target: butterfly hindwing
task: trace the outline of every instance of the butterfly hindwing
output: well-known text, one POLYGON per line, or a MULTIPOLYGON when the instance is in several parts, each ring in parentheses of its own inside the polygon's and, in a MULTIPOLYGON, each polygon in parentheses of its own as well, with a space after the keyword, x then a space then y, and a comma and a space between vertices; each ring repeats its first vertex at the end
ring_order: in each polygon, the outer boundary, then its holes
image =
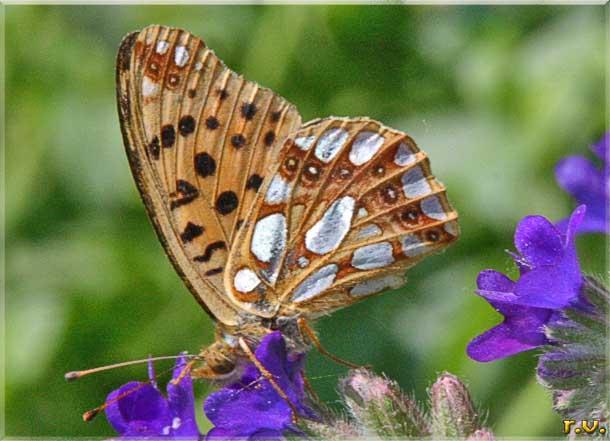
POLYGON ((255 314, 271 316, 282 310, 282 314, 293 315, 299 313, 312 316, 329 312, 387 288, 402 285, 404 270, 427 255, 444 248, 458 237, 457 215, 447 200, 444 186, 432 176, 427 157, 407 135, 365 118, 352 119, 329 118, 311 122, 288 137, 284 143, 273 172, 262 188, 231 252, 225 276, 225 286, 235 303, 255 314))
POLYGON ((216 318, 227 325, 237 325, 240 307, 230 300, 224 292, 223 277, 228 254, 240 225, 249 212, 270 163, 274 163, 284 138, 300 126, 301 119, 294 106, 271 91, 246 80, 227 68, 201 40, 185 31, 162 26, 151 26, 138 33, 131 34, 122 42, 117 63, 117 93, 122 130, 130 164, 141 194, 158 235, 175 267, 202 306, 216 318))

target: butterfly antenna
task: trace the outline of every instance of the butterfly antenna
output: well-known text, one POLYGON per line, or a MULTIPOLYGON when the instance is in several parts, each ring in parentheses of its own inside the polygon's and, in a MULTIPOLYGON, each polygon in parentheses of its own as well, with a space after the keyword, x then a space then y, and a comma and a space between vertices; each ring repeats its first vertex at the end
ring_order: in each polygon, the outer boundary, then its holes
POLYGON ((118 363, 86 370, 68 372, 64 376, 65 379, 70 382, 88 375, 96 373, 123 367, 140 364, 146 363, 150 361, 156 361, 174 359, 181 357, 193 358, 194 360, 198 360, 198 356, 194 355, 184 354, 185 355, 166 356, 162 356, 151 358, 130 361, 118 363))
POLYGON ((122 399, 134 392, 149 384, 154 380, 151 379, 141 383, 133 388, 126 391, 120 394, 112 399, 107 401, 101 405, 84 413, 83 415, 83 419, 85 422, 89 422, 93 420, 97 415, 109 405, 122 399))
MULTIPOLYGON (((101 405, 84 413, 82 418, 86 422, 90 422, 102 411, 111 404, 117 402, 145 386, 154 383, 157 379, 173 370, 173 367, 164 370, 160 373, 130 389, 105 402, 101 405)), ((159 357, 143 360, 146 361, 150 360, 152 361, 176 358, 181 356, 166 356, 164 357, 159 357)), ((124 365, 136 364, 142 359, 130 362, 122 363, 115 365, 106 366, 109 368, 113 366, 116 367, 120 367, 124 365)), ((195 358, 185 365, 190 368, 194 362, 198 361, 197 356, 189 356, 195 358)), ((185 376, 188 371, 186 368, 182 370, 180 381, 185 376)), ((177 384, 178 382, 172 384, 177 384)))

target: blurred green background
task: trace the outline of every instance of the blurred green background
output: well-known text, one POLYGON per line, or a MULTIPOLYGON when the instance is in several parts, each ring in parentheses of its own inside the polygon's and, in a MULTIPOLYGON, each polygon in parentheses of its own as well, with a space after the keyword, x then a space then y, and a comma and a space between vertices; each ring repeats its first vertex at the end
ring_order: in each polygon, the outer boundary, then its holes
MULTIPOLYGON (((550 396, 535 382, 535 351, 484 365, 466 358, 464 348, 470 339, 498 322, 501 317, 473 293, 477 272, 492 267, 516 277, 516 270, 504 250, 511 247, 515 224, 526 214, 542 214, 554 220, 567 216, 575 205, 554 182, 553 167, 565 154, 589 154, 587 146, 602 135, 606 116, 607 6, 455 7, 401 6, 6 6, 6 35, 6 435, 93 436, 113 434, 103 415, 87 425, 81 421, 82 412, 102 403, 109 392, 128 381, 146 378, 145 366, 125 368, 67 384, 62 375, 67 371, 185 350, 193 352, 212 341, 212 323, 194 301, 169 264, 151 228, 133 182, 123 150, 115 106, 114 61, 119 42, 126 33, 156 22, 181 27, 203 38, 231 68, 285 96, 299 108, 305 120, 330 115, 367 115, 411 134, 432 159, 434 172, 449 187, 449 197, 461 215, 462 237, 451 249, 409 270, 409 284, 398 292, 377 297, 321 320, 318 327, 324 345, 339 356, 388 374, 421 400, 436 374, 446 369, 466 379, 477 402, 489 410, 488 422, 500 436, 551 436, 561 434, 561 419, 550 410, 550 396)), ((345 369, 312 352, 307 371, 319 395, 333 406, 336 384, 345 369)), ((590 235, 577 239, 584 270, 604 272, 604 236, 590 235)), ((198 409, 211 387, 197 384, 198 409)), ((202 430, 210 427, 201 417, 202 430)))

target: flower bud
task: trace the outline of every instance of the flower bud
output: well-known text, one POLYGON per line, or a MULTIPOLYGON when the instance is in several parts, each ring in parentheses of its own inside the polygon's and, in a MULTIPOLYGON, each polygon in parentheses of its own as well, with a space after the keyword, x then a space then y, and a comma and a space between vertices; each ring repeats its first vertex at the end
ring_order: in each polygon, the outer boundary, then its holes
POLYGON ((481 430, 477 430, 471 435, 467 438, 467 441, 492 441, 496 440, 492 432, 488 429, 479 429, 481 430))
POLYGON ((350 411, 355 419, 364 429, 366 433, 373 433, 383 438, 388 437, 423 437, 429 435, 429 430, 423 414, 414 401, 405 397, 396 383, 384 377, 378 376, 365 369, 351 370, 347 377, 340 384, 340 390, 350 411))
POLYGON ((478 415, 469 393, 466 387, 458 377, 448 373, 443 373, 431 387, 429 393, 431 401, 432 432, 435 438, 465 438, 474 433, 477 428, 478 422, 478 415))

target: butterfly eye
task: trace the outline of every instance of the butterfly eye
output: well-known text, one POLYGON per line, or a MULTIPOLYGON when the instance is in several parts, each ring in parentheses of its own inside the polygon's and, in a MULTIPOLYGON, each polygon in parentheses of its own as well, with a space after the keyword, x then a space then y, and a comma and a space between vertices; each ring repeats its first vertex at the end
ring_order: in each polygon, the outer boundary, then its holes
POLYGON ((398 199, 398 192, 395 186, 390 184, 390 185, 385 186, 381 191, 381 196, 385 203, 390 204, 391 204, 395 203, 398 199))
POLYGON ((436 242, 439 240, 440 236, 439 232, 436 230, 431 230, 426 232, 426 239, 431 242, 436 242))

